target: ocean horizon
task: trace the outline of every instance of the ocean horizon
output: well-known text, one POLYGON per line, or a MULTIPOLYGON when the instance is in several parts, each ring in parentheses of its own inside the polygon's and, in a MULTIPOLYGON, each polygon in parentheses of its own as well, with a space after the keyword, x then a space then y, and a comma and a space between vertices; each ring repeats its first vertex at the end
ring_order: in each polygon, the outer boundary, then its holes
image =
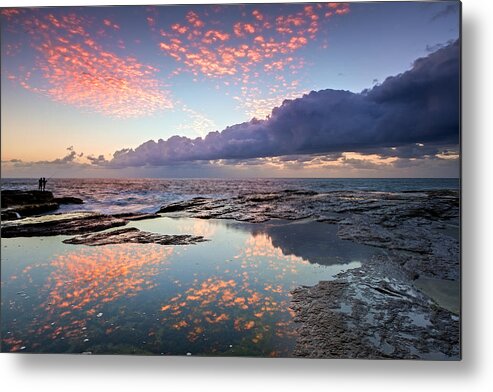
MULTIPOLYGON (((77 196, 84 200, 84 205, 67 205, 61 206, 60 212, 81 211, 95 211, 105 213, 134 212, 155 212, 163 204, 199 197, 207 197, 222 198, 248 194, 294 190, 312 191, 320 193, 342 191, 402 192, 449 189, 456 190, 460 188, 460 178, 454 178, 267 178, 232 179, 212 178, 152 179, 126 178, 53 178, 48 180, 46 189, 58 196, 77 196)), ((2 190, 16 189, 21 190, 32 190, 38 188, 37 178, 2 178, 1 185, 2 190)))

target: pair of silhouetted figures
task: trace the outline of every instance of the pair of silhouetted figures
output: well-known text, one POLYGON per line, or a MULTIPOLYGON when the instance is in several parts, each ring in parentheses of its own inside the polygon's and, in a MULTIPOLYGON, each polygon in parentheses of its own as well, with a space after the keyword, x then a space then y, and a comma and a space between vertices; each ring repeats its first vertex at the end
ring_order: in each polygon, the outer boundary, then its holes
POLYGON ((38 189, 41 191, 45 191, 47 181, 46 178, 42 177, 43 178, 39 178, 38 183, 38 189))

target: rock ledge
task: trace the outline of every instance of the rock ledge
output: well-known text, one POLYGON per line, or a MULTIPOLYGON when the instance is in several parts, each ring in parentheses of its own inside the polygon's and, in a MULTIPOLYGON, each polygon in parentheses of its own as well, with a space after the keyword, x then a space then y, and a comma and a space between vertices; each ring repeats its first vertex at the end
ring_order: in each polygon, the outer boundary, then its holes
POLYGON ((166 235, 142 231, 136 228, 124 228, 107 232, 94 234, 85 234, 62 241, 67 244, 72 244, 94 246, 99 246, 113 244, 135 243, 144 244, 175 245, 190 245, 206 241, 208 241, 201 236, 183 235, 166 235))

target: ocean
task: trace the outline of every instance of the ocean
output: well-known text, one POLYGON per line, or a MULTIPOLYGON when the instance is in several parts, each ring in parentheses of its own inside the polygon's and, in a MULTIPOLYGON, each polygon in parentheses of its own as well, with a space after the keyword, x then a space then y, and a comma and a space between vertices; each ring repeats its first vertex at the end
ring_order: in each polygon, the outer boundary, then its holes
MULTIPOLYGON (((83 205, 72 205, 62 206, 59 212, 80 211, 96 211, 104 213, 137 212, 156 212, 162 204, 188 199, 199 196, 206 197, 230 197, 242 194, 247 194, 286 190, 286 189, 309 190, 319 192, 327 192, 344 190, 390 192, 414 191, 444 189, 460 189, 460 179, 447 178, 355 179, 344 178, 330 179, 173 179, 69 179, 53 178, 48 180, 47 190, 51 191, 57 196, 70 196, 79 197, 85 201, 83 205)), ((1 186, 2 190, 11 189, 37 189, 37 179, 8 179, 2 179, 1 186)))

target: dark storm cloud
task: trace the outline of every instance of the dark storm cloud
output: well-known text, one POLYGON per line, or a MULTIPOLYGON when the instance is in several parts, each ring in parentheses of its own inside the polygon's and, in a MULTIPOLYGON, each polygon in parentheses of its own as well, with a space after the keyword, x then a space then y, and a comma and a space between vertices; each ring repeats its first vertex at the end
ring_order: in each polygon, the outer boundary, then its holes
MULTIPOLYGON (((409 71, 386 79, 383 83, 360 93, 329 89, 310 93, 292 101, 286 101, 265 120, 254 120, 228 127, 220 132, 212 132, 203 138, 190 139, 186 137, 174 136, 166 140, 148 141, 136 148, 117 151, 111 161, 104 163, 114 167, 170 165, 179 162, 203 160, 232 159, 237 160, 276 156, 327 153, 340 153, 345 151, 383 153, 394 147, 393 157, 401 150, 404 156, 409 156, 409 147, 417 144, 456 145, 459 140, 459 90, 460 54, 458 40, 415 62, 409 71)), ((103 164, 98 158, 94 163, 103 164)))
POLYGON ((413 158, 417 159, 426 158, 434 159, 438 154, 442 155, 450 155, 450 151, 454 151, 454 154, 458 154, 458 147, 453 145, 452 146, 448 146, 432 144, 413 143, 413 144, 394 147, 385 147, 365 150, 362 154, 377 154, 383 158, 391 157, 402 158, 413 158))

